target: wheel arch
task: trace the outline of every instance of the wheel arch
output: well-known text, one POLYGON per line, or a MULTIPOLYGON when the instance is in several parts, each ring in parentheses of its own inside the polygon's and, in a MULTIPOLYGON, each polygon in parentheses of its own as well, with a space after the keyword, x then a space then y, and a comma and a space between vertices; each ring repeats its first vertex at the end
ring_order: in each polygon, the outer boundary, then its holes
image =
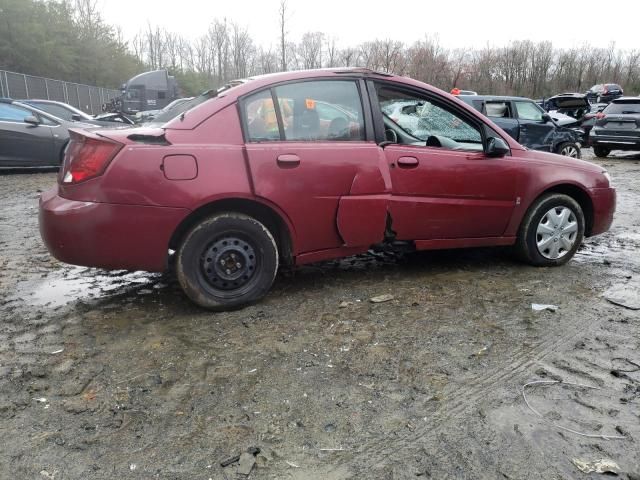
POLYGON ((202 220, 217 213, 226 212, 232 212, 241 213, 253 217, 264 225, 275 238, 280 258, 285 265, 292 265, 295 251, 294 237, 292 227, 284 215, 272 206, 254 199, 242 198, 227 198, 212 201, 202 205, 189 214, 176 228, 169 241, 169 249, 176 250, 190 229, 202 220))
MULTIPOLYGON (((564 194, 574 199, 580 206, 583 212, 585 220, 585 237, 590 236, 593 227, 594 213, 593 201, 587 191, 583 188, 574 184, 566 183, 561 183, 552 186, 546 189, 537 195, 528 207, 527 211, 543 196, 552 193, 564 194)), ((525 215, 522 220, 523 222, 527 215, 525 215)))

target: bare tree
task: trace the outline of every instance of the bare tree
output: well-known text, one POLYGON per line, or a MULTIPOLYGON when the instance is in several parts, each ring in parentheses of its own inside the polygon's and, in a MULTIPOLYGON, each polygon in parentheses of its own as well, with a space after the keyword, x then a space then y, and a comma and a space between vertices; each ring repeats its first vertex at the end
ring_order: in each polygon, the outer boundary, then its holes
POLYGON ((280 0, 279 14, 280 36, 281 65, 281 71, 287 71, 286 40, 286 36, 288 32, 286 31, 287 11, 287 0, 280 0))
POLYGON ((322 68, 322 47, 324 34, 321 32, 308 32, 302 35, 302 39, 299 45, 298 49, 302 62, 302 68, 307 69, 322 68))

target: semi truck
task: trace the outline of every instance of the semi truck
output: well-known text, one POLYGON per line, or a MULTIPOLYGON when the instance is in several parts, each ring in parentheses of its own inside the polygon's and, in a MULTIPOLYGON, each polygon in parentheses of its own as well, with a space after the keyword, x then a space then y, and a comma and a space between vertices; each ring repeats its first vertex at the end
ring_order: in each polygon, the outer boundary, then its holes
POLYGON ((104 109, 108 111, 116 111, 128 115, 135 115, 136 113, 151 110, 160 110, 179 97, 179 89, 175 77, 169 75, 168 70, 155 70, 142 73, 135 76, 122 85, 121 90, 121 95, 113 100, 110 105, 105 105, 104 109))

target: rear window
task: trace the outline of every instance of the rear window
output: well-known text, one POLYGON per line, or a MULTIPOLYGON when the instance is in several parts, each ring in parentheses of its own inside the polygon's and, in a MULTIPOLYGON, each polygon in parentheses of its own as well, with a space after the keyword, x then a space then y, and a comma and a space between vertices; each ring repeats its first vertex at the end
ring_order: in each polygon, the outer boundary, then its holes
POLYGON ((485 105, 486 116, 494 118, 511 118, 512 116, 510 109, 510 103, 505 101, 487 101, 485 105))
POLYGON ((640 100, 636 101, 617 102, 609 104, 604 110, 603 113, 608 114, 640 114, 640 100))

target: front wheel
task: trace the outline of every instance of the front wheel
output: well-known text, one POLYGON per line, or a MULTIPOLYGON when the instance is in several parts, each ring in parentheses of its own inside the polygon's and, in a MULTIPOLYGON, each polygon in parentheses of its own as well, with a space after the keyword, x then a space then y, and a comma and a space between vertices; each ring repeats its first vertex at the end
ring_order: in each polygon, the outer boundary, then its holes
POLYGON ((576 143, 570 142, 564 142, 557 146, 556 153, 573 158, 577 158, 577 159, 581 158, 581 152, 580 148, 576 143))
POLYGON ((249 216, 237 213, 223 213, 215 215, 204 220, 191 229, 182 243, 177 253, 176 272, 180 285, 188 297, 201 307, 214 310, 222 310, 234 308, 259 300, 268 292, 276 276, 278 265, 278 249, 273 236, 263 224, 249 216))
POLYGON ((600 158, 605 158, 610 154, 611 150, 606 148, 600 147, 594 147, 593 149, 596 156, 600 158))
POLYGON ((580 206, 573 198, 563 194, 551 193, 541 197, 530 207, 521 225, 516 245, 516 251, 521 259, 535 266, 557 266, 565 264, 572 258, 580 245, 584 236, 585 226, 584 214, 580 206))

